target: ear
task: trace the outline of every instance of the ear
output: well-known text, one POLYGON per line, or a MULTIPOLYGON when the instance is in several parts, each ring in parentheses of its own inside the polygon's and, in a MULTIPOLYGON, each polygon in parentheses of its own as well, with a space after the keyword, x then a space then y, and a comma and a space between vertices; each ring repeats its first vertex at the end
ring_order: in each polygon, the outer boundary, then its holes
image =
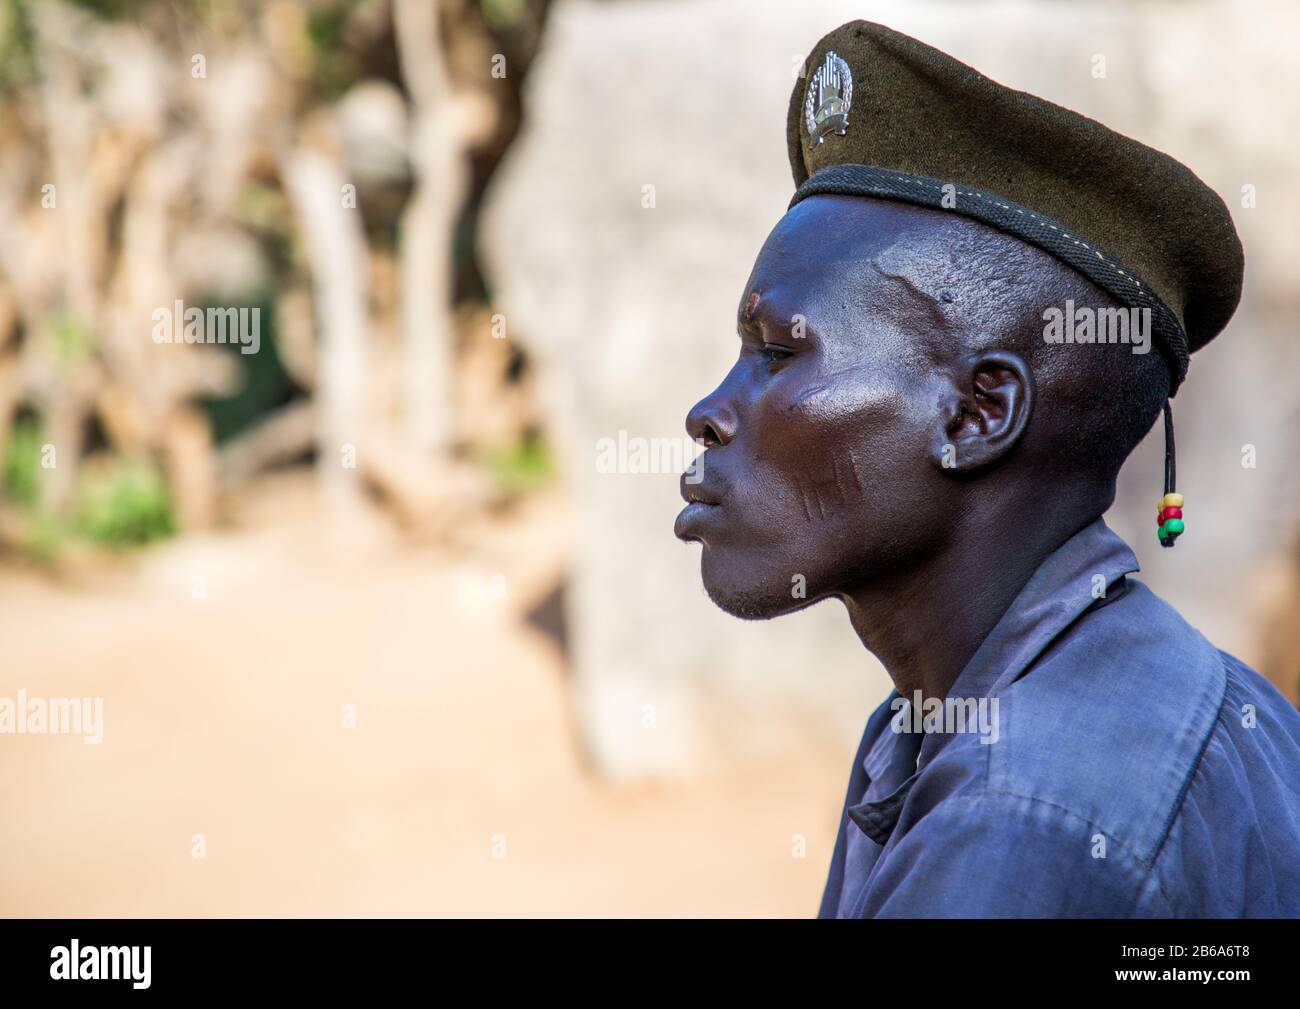
POLYGON ((945 471, 965 475, 984 469, 1005 457, 1020 439, 1026 429, 1035 401, 1032 373, 1021 357, 1015 353, 998 350, 959 358, 950 364, 946 383, 940 398, 932 460, 945 471))

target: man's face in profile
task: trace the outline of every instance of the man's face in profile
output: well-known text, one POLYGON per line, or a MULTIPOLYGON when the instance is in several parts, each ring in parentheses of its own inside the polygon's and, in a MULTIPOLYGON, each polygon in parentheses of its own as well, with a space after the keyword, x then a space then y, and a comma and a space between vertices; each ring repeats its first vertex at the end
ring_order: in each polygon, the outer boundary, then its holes
POLYGON ((715 391, 689 411, 687 431, 706 445, 699 482, 681 485, 688 504, 675 522, 678 537, 702 543, 702 576, 707 593, 723 610, 749 619, 774 616, 841 592, 922 555, 935 543, 945 481, 931 461, 942 434, 935 421, 939 386, 930 352, 933 334, 944 329, 943 293, 923 292, 908 278, 924 275, 922 251, 943 222, 902 204, 822 195, 802 201, 780 221, 761 250, 741 298, 738 321, 739 358, 715 391))

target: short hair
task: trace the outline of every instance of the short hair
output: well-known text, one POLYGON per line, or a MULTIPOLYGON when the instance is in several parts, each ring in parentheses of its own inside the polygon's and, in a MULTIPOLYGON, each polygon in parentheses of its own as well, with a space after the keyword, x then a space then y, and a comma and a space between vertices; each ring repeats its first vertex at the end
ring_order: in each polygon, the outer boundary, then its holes
POLYGON ((1134 346, 1116 343, 1049 343, 1045 337, 1045 311, 1050 308, 1122 309, 1120 303, 1064 262, 1037 248, 969 218, 925 208, 923 214, 946 217, 947 226, 902 237, 898 247, 907 246, 908 254, 896 257, 891 249, 878 255, 873 264, 887 274, 903 269, 909 286, 934 301, 941 315, 953 323, 935 336, 931 357, 1003 349, 1020 353, 1033 372, 1043 418, 1062 441, 1061 459, 1072 467, 1083 467, 1093 476, 1113 480, 1128 456, 1152 427, 1168 397, 1172 382, 1168 363, 1152 337, 1148 354, 1134 353, 1134 346), (917 240, 926 255, 915 257, 917 240))

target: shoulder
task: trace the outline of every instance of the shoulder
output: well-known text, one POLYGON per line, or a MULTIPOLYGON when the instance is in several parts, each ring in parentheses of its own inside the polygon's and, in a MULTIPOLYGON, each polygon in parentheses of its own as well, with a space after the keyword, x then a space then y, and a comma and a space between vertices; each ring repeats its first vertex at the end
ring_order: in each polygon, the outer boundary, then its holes
MULTIPOLYGON (((997 696, 998 738, 989 744, 972 735, 956 736, 927 770, 931 788, 918 788, 916 816, 932 815, 931 828, 997 831, 1022 860, 1030 838, 1035 848, 1021 875, 1058 858, 1069 858, 1084 877, 1097 876, 1096 885, 1117 888, 1106 906, 1131 908, 1123 913, 1176 913, 1179 906, 1213 906, 1231 914, 1243 911, 1197 895, 1205 877, 1215 875, 1213 851, 1236 851, 1223 893, 1241 900, 1262 860, 1280 864, 1300 853, 1300 715, 1270 684, 1247 666, 1217 649, 1141 583, 1131 581, 1123 595, 1080 618, 1046 649, 1029 670, 997 696), (1253 812, 1271 806, 1277 826, 1253 812), (1252 719, 1266 731, 1248 729, 1252 719)), ((1279 868, 1271 874, 1289 873, 1300 892, 1300 869, 1279 868)))
POLYGON ((1130 582, 1122 596, 1082 616, 1047 647, 1025 673, 989 702, 996 705, 997 739, 989 744, 969 735, 955 737, 934 763, 967 766, 967 782, 985 793, 1033 802, 1079 820, 1129 850, 1144 864, 1152 859, 1215 726, 1224 700, 1228 680, 1220 653, 1173 610, 1138 582, 1130 582))
POLYGON ((1300 917, 1300 713, 1272 684, 1232 655, 1220 653, 1227 680, 1226 694, 1214 728, 1157 857, 1156 867, 1167 889, 1179 889, 1190 912, 1198 915, 1300 917))
POLYGON ((1221 653, 1167 604, 1140 583, 1131 580, 1122 596, 1075 621, 1001 697, 1002 739, 989 754, 987 786, 993 791, 1024 795, 1069 809, 1147 864, 1155 857, 1219 718, 1227 688, 1227 675, 1221 653))

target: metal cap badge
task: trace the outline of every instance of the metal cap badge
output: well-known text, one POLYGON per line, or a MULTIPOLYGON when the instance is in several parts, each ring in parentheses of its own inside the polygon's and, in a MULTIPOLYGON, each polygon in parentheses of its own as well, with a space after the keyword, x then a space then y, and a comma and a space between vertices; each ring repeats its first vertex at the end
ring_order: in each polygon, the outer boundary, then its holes
POLYGON ((832 134, 842 136, 846 134, 848 126, 848 115, 852 104, 853 84, 851 71, 846 61, 833 51, 828 51, 824 62, 815 72, 809 82, 805 102, 805 121, 810 139, 819 144, 832 134))

